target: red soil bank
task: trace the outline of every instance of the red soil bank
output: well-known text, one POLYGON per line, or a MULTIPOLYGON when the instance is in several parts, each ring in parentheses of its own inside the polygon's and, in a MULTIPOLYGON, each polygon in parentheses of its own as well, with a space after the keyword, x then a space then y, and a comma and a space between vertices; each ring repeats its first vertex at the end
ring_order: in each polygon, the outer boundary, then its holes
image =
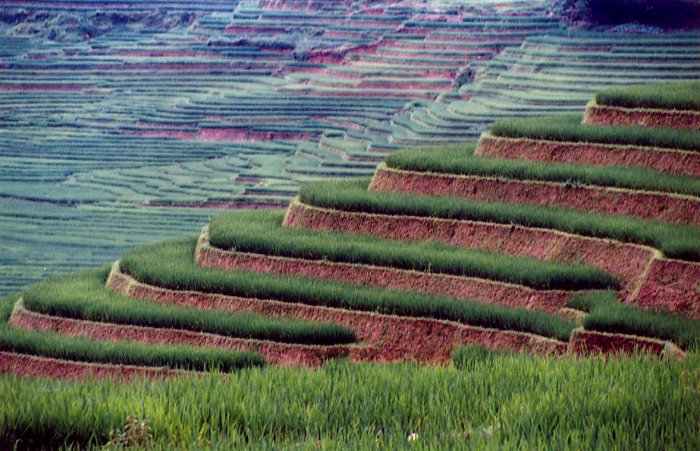
POLYGON ((10 323, 15 327, 30 330, 50 331, 64 335, 86 337, 103 341, 130 341, 148 344, 167 345, 178 344, 199 347, 212 347, 231 350, 259 352, 269 363, 277 365, 303 365, 313 367, 318 366, 328 359, 347 356, 349 346, 308 346, 228 337, 212 334, 173 329, 114 324, 56 317, 32 312, 21 307, 13 313, 10 323))
POLYGON ((90 363, 70 361, 0 351, 0 373, 25 377, 84 380, 90 378, 97 378, 132 379, 145 376, 151 379, 157 379, 190 373, 162 368, 90 363))
POLYGON ((566 349, 566 343, 526 333, 469 326, 453 322, 429 319, 419 319, 317 306, 188 291, 176 291, 144 284, 119 271, 115 264, 106 285, 116 293, 139 299, 149 299, 162 304, 257 313, 269 316, 342 324, 355 330, 360 342, 376 348, 351 348, 350 355, 351 360, 393 361, 412 360, 420 362, 447 363, 454 347, 470 344, 477 344, 491 348, 545 355, 562 355, 566 349))
POLYGON ((489 156, 499 158, 517 159, 535 161, 542 161, 602 166, 618 165, 639 167, 677 174, 682 174, 700 177, 700 152, 694 152, 666 149, 657 149, 646 147, 624 146, 599 144, 573 143, 505 138, 483 135, 480 140, 474 155, 489 156))
POLYGON ((584 123, 590 125, 640 126, 700 130, 700 112, 675 110, 637 109, 608 106, 588 105, 584 118, 584 123))
POLYGON ((690 318, 700 319, 700 263, 695 263, 676 260, 657 259, 653 261, 645 281, 634 300, 634 304, 643 308, 668 311, 680 314, 690 318))
POLYGON ((519 285, 503 283, 483 279, 398 269, 376 266, 273 256, 239 252, 229 252, 210 246, 208 239, 208 231, 205 229, 200 237, 195 253, 195 260, 204 267, 215 267, 231 270, 243 270, 285 275, 312 277, 318 279, 335 280, 370 286, 439 295, 445 295, 516 308, 539 310, 555 313, 566 304, 573 292, 557 290, 536 290, 519 285))
POLYGON ((423 195, 460 197, 474 200, 525 204, 562 206, 585 211, 593 211, 677 223, 700 225, 700 198, 684 195, 592 186, 568 186, 562 183, 535 181, 523 181, 498 178, 405 171, 391 168, 381 165, 377 170, 370 186, 371 191, 399 193, 409 192, 423 195))
POLYGON ((473 221, 441 219, 437 218, 360 213, 319 208, 292 202, 284 221, 284 226, 324 230, 335 232, 368 234, 384 238, 399 240, 418 240, 439 241, 447 244, 502 253, 570 263, 583 263, 599 267, 619 277, 623 288, 621 294, 624 300, 642 284, 644 272, 657 252, 651 248, 604 239, 591 238, 545 229, 473 221))
POLYGON ((632 354, 636 352, 649 353, 656 355, 661 355, 665 352, 677 356, 683 356, 685 353, 672 343, 656 339, 623 334, 585 330, 582 328, 575 329, 569 342, 568 353, 576 355, 605 354, 612 354, 619 353, 632 354))

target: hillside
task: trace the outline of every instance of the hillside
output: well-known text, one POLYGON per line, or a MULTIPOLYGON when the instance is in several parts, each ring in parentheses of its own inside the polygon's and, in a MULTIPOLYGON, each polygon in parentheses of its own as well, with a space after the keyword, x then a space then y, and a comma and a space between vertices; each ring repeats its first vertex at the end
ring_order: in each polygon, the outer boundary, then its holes
POLYGON ((230 212, 214 217, 198 236, 136 247, 111 266, 50 279, 1 300, 0 371, 8 400, 0 411, 0 443, 106 444, 108 427, 131 413, 154 424, 139 440, 190 446, 217 443, 345 447, 366 443, 365 433, 376 434, 375 446, 442 443, 513 448, 558 439, 564 447, 623 446, 694 448, 692 429, 699 416, 695 385, 700 329, 700 173, 694 163, 699 150, 697 82, 601 91, 577 121, 567 116, 497 122, 477 143, 397 152, 378 167, 372 179, 317 182, 305 185, 286 211, 230 212), (417 418, 395 406, 405 397, 396 391, 405 383, 414 391, 427 382, 433 389, 415 396, 432 398, 417 418), (34 383, 36 377, 85 381, 67 382, 57 403, 66 413, 32 417, 56 382, 34 383), (547 412, 559 418, 569 405, 572 412, 554 427, 535 405, 543 400, 542 387, 554 383, 562 390, 547 412), (214 399, 248 399, 252 392, 262 411, 237 410, 232 424, 217 417, 231 414, 214 399), (149 408, 134 409, 134 396, 144 396, 158 405, 187 403, 188 419, 149 408), (282 411, 301 402, 316 413, 293 425, 282 411), (467 394, 476 392, 475 409, 463 415, 488 426, 456 424, 467 394), (102 407, 88 409, 99 421, 90 425, 71 405, 71 396, 102 407), (391 386, 366 413, 358 410, 375 392, 378 380, 391 386), (573 432, 584 415, 604 437, 573 432), (507 397, 524 397, 513 412, 504 407, 507 397), (664 413, 649 415, 638 403, 655 404, 664 413), (490 396, 482 377, 494 384, 504 396, 490 396), (496 405, 506 409, 496 418, 482 416, 496 405), (345 393, 318 394, 337 384, 348 389, 345 393), (212 428, 205 436, 191 436, 204 422, 212 428), (590 409, 615 415, 615 426, 605 420, 590 409), (353 426, 352 416, 339 416, 340 411, 363 418, 363 426, 353 426), (597 390, 604 396, 588 398, 588 408, 580 396, 597 390), (368 365, 407 361, 427 365, 368 365), (612 383, 621 394, 607 400, 612 383), (176 423, 188 431, 172 436, 176 423))

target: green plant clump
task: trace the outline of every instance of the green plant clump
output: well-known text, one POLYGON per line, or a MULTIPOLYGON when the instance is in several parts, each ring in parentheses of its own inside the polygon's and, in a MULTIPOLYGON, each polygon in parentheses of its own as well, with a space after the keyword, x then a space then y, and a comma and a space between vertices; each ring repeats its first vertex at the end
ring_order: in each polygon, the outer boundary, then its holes
POLYGON ((381 266, 469 277, 478 277, 519 284, 538 289, 562 289, 569 290, 619 288, 619 283, 612 275, 594 267, 582 265, 569 265, 530 258, 517 257, 480 250, 469 250, 434 242, 400 242, 356 234, 342 234, 281 227, 284 212, 232 212, 215 216, 210 223, 210 243, 214 246, 223 249, 279 256, 381 266))
POLYGON ((677 83, 659 83, 647 84, 624 88, 609 88, 596 93, 595 102, 600 105, 633 108, 641 108, 687 110, 700 110, 700 81, 692 81, 677 83))

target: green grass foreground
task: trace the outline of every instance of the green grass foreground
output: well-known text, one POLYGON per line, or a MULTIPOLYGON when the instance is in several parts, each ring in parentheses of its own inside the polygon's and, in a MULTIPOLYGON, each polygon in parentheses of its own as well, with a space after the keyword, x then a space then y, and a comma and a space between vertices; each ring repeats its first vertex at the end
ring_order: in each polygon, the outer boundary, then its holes
POLYGON ((557 449, 694 450, 700 447, 697 429, 700 412, 700 355, 692 354, 680 361, 641 357, 575 358, 559 359, 531 357, 524 355, 490 355, 458 354, 458 367, 417 366, 409 363, 386 365, 331 362, 317 370, 271 367, 238 371, 225 379, 216 375, 151 382, 143 380, 127 384, 103 381, 85 383, 22 379, 12 376, 0 376, 0 447, 9 449, 20 440, 24 447, 73 445, 100 446, 108 442, 110 430, 122 427, 128 414, 149 421, 156 449, 319 449, 392 449, 414 447, 421 449, 557 449))
POLYGON ((183 370, 202 371, 218 370, 228 372, 247 367, 265 365, 265 360, 260 354, 253 352, 246 352, 177 345, 147 345, 123 341, 107 342, 78 337, 70 337, 48 332, 22 330, 10 327, 7 323, 18 295, 11 295, 0 299, 0 351, 11 352, 83 362, 160 367, 183 370))
POLYGON ((575 325, 571 321, 542 312, 511 308, 442 296, 432 296, 301 277, 278 276, 246 271, 230 271, 201 267, 193 261, 193 255, 196 239, 192 238, 137 247, 125 253, 121 261, 121 268, 142 282, 171 289, 192 290, 258 299, 331 307, 412 317, 423 317, 454 321, 469 325, 533 333, 547 337, 568 340, 575 325))
POLYGON ((364 235, 334 233, 282 227, 284 212, 231 212, 215 216, 210 223, 210 244, 222 249, 278 256, 358 264, 376 265, 402 269, 469 277, 477 277, 522 285, 538 289, 555 289, 572 290, 618 288, 619 284, 615 277, 597 268, 584 265, 569 265, 530 258, 517 257, 485 251, 464 249, 435 242, 401 242, 364 235))
POLYGON ((685 150, 695 152, 700 151, 700 132, 694 131, 645 127, 582 125, 580 115, 559 115, 524 119, 501 120, 495 123, 490 127, 492 134, 499 137, 518 138, 571 142, 648 146, 669 149, 685 150))
POLYGON ((353 330, 340 325, 288 319, 281 319, 255 314, 165 306, 146 301, 137 301, 128 297, 116 295, 104 286, 109 268, 103 268, 82 273, 52 278, 31 287, 23 293, 24 303, 30 310, 40 313, 70 318, 143 326, 176 329, 209 333, 232 337, 314 345, 328 345, 352 343, 357 339, 353 330))
POLYGON ((472 220, 552 229, 584 236, 613 239, 626 242, 652 246, 660 250, 668 257, 692 261, 700 261, 700 228, 691 226, 666 223, 623 216, 597 213, 581 212, 565 208, 478 201, 436 196, 421 196, 409 194, 377 193, 367 191, 369 178, 350 181, 330 181, 309 183, 301 188, 300 195, 302 202, 315 206, 357 212, 397 215, 409 215, 457 220, 472 220))
POLYGON ((691 110, 700 110, 700 81, 677 83, 659 83, 647 84, 624 88, 610 88, 598 92, 594 98, 599 105, 617 106, 631 108, 649 108, 691 110))
POLYGON ((472 176, 497 177, 528 181, 542 181, 621 188, 636 190, 643 190, 700 196, 700 179, 696 177, 669 174, 657 171, 628 167, 610 166, 606 167, 529 161, 473 156, 474 146, 422 149, 402 151, 386 156, 387 167, 411 171, 428 172, 472 176))

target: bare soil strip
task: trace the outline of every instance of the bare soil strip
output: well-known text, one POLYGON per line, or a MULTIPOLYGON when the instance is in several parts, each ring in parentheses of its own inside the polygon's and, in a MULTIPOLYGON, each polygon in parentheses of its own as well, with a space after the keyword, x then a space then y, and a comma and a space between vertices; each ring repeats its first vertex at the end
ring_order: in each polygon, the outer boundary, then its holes
POLYGON ((390 168, 380 164, 368 189, 375 192, 409 193, 432 196, 448 196, 483 201, 567 207, 572 209, 638 217, 646 219, 695 225, 700 225, 700 198, 686 195, 595 186, 575 186, 563 183, 536 181, 527 181, 499 178, 408 171, 390 168))
POLYGON ((317 279, 333 280, 378 287, 421 293, 443 295, 518 308, 538 310, 555 313, 564 306, 572 294, 581 292, 558 290, 538 290, 523 286, 484 279, 360 264, 344 263, 275 256, 242 252, 231 252, 210 246, 208 228, 205 228, 200 236, 195 253, 195 259, 201 266, 235 270, 262 272, 272 274, 311 277, 317 279))
POLYGON ((693 319, 700 319, 700 263, 695 263, 669 259, 657 259, 652 262, 650 270, 635 299, 634 304, 647 309, 662 310, 680 314, 693 319))
POLYGON ((464 220, 452 220, 428 217, 402 216, 341 211, 310 206, 295 200, 290 206, 284 221, 285 226, 344 233, 356 233, 373 235, 378 237, 397 240, 429 240, 474 249, 485 249, 496 252, 570 263, 582 263, 598 267, 618 277, 622 285, 621 297, 624 301, 642 284, 645 267, 659 252, 652 248, 605 239, 584 237, 546 229, 464 220))
POLYGON ((636 126, 670 128, 694 130, 700 130, 700 112, 680 110, 641 109, 597 105, 592 103, 587 106, 584 118, 584 123, 588 125, 636 126))
POLYGON ((577 328, 573 333, 569 342, 568 353, 572 355, 613 354, 619 353, 632 354, 636 352, 644 352, 656 355, 669 354, 674 356, 681 357, 685 355, 683 351, 671 342, 651 338, 615 333, 610 333, 586 330, 582 328, 577 328))
POLYGON ((700 152, 645 147, 602 144, 580 143, 520 139, 496 137, 483 134, 475 151, 475 155, 487 156, 499 158, 578 164, 601 166, 610 166, 615 165, 645 168, 665 172, 700 177, 700 152))

